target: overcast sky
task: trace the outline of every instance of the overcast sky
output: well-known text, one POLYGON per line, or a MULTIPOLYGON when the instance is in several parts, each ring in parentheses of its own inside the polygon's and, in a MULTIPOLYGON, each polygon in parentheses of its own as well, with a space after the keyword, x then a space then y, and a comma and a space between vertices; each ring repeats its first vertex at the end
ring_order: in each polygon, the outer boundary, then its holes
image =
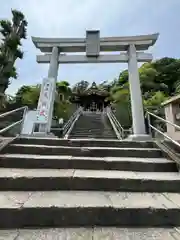
MULTIPOLYGON (((16 64, 19 76, 17 80, 14 80, 8 90, 8 94, 13 94, 20 86, 40 83, 47 74, 48 65, 36 64, 36 56, 39 52, 32 43, 31 36, 46 37, 85 37, 85 33, 86 29, 100 29, 100 33, 101 37, 133 35, 144 34, 149 34, 159 32, 160 36, 155 46, 149 50, 153 55, 155 59, 167 56, 180 58, 180 0, 23 0, 0 0, 0 18, 11 18, 11 9, 17 9, 22 11, 25 15, 28 22, 28 39, 23 42, 23 49, 25 53, 23 60, 19 60, 16 64)), ((105 80, 110 80, 118 76, 120 71, 126 68, 128 64, 116 64, 107 64, 59 65, 59 73, 58 80, 68 80, 72 85, 78 81, 83 80, 101 82, 105 80)))

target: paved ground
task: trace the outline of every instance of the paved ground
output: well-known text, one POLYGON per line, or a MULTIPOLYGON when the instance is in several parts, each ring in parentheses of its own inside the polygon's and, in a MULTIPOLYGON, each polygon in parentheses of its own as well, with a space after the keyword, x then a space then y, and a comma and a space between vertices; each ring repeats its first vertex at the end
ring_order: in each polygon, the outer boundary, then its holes
POLYGON ((180 240, 180 228, 163 229, 155 228, 157 229, 150 228, 152 229, 144 229, 138 228, 140 229, 124 228, 88 228, 90 229, 79 228, 75 229, 71 228, 66 229, 43 229, 39 230, 35 229, 27 230, 28 229, 18 230, 0 230, 0 240, 180 240))

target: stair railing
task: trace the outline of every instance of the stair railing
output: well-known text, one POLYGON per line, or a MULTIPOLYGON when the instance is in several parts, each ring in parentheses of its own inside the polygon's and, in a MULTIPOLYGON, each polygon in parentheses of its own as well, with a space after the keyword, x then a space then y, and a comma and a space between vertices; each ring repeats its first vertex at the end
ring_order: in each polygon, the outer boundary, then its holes
POLYGON ((127 137, 127 134, 128 136, 131 132, 131 130, 125 130, 119 122, 111 109, 112 108, 107 108, 107 115, 110 122, 117 137, 117 138, 121 140, 127 137))
POLYGON ((12 114, 23 110, 23 115, 21 119, 12 123, 5 127, 0 130, 0 140, 1 138, 0 147, 0 151, 5 147, 12 142, 17 138, 18 138, 21 133, 26 113, 28 111, 28 107, 27 106, 23 106, 25 107, 18 108, 11 111, 6 112, 2 114, 0 114, 0 122, 2 122, 2 119, 8 116, 11 116, 12 114), (15 136, 11 136, 5 137, 4 134, 5 133, 12 128, 17 126, 20 125, 20 127, 19 131, 15 136))
POLYGON ((63 128, 63 133, 64 139, 68 139, 69 136, 73 128, 75 123, 78 119, 82 113, 82 107, 79 107, 72 115, 63 128))
POLYGON ((23 106, 25 107, 22 107, 15 109, 11 111, 6 112, 2 114, 0 114, 0 122, 1 122, 3 118, 11 115, 16 112, 22 111, 23 109, 23 115, 21 119, 17 121, 12 123, 5 127, 0 130, 0 135, 4 133, 14 127, 20 124, 21 126, 20 125, 20 130, 19 135, 21 132, 21 131, 23 124, 26 113, 28 111, 28 107, 27 106, 23 106))
POLYGON ((177 125, 156 115, 155 114, 148 111, 147 110, 146 115, 148 122, 148 124, 150 132, 150 133, 154 139, 155 138, 157 137, 155 135, 154 137, 153 131, 154 129, 155 133, 157 133, 164 137, 163 141, 164 140, 167 139, 172 143, 176 145, 178 147, 180 147, 180 143, 176 140, 175 140, 171 137, 166 134, 168 133, 166 133, 161 130, 160 130, 156 127, 152 125, 152 121, 151 119, 153 118, 160 121, 162 123, 167 125, 168 124, 172 126, 176 129, 180 131, 180 126, 177 125))

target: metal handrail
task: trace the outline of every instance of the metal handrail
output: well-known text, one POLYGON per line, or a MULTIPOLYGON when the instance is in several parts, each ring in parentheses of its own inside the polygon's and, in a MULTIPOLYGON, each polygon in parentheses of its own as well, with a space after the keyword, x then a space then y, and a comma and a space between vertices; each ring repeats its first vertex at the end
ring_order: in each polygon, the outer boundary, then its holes
POLYGON ((27 109, 29 107, 26 106, 21 107, 10 111, 9 111, 2 114, 0 114, 0 118, 3 117, 4 117, 11 114, 12 113, 16 112, 23 109, 27 109))
POLYGON ((80 106, 72 115, 66 124, 64 125, 63 130, 63 136, 67 135, 65 136, 67 137, 69 135, 70 131, 69 130, 73 127, 71 126, 75 124, 73 124, 77 117, 81 112, 82 110, 80 106))
POLYGON ((180 130, 180 126, 177 125, 173 123, 158 116, 148 111, 147 110, 147 114, 152 116, 164 122, 165 123, 167 123, 171 125, 172 126, 173 126, 179 130, 180 130))
POLYGON ((79 118, 81 114, 81 112, 79 112, 76 117, 73 121, 65 136, 64 135, 64 139, 68 139, 71 132, 76 122, 79 118))
POLYGON ((122 139, 123 138, 122 133, 121 127, 120 129, 119 127, 112 115, 110 111, 109 112, 108 110, 107 115, 111 124, 116 135, 118 139, 122 139))
POLYGON ((125 132, 130 132, 128 133, 132 132, 129 130, 125 130, 117 119, 115 115, 109 107, 107 110, 107 115, 110 121, 115 132, 118 139, 123 139, 125 136, 125 132))
POLYGON ((28 108, 29 107, 25 106, 23 107, 22 107, 15 109, 11 111, 5 112, 7 113, 0 114, 0 118, 2 118, 6 116, 11 115, 11 114, 19 111, 24 109, 23 116, 21 120, 15 122, 0 130, 0 134, 1 134, 7 131, 13 127, 19 124, 21 124, 21 130, 22 128, 22 127, 26 113, 28 109, 28 108))
POLYGON ((173 143, 177 146, 180 147, 180 143, 173 139, 163 132, 158 129, 152 125, 150 119, 150 115, 156 118, 157 119, 158 119, 165 123, 169 124, 179 130, 180 130, 180 126, 177 125, 173 123, 158 116, 148 111, 146 113, 148 117, 148 123, 149 127, 162 135, 173 143))

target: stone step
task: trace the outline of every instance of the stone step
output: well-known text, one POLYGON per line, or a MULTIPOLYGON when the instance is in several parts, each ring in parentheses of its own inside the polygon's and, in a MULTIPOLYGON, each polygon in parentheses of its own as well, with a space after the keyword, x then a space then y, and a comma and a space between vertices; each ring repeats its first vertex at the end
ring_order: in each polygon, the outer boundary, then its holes
POLYGON ((93 115, 81 116, 80 117, 78 120, 80 121, 85 119, 90 121, 92 119, 93 120, 97 120, 108 119, 107 116, 103 115, 105 116, 94 114, 93 115))
POLYGON ((177 171, 177 168, 175 162, 162 158, 120 158, 106 157, 102 158, 92 157, 84 157, 62 156, 36 155, 19 154, 5 154, 0 156, 0 167, 7 168, 37 168, 42 169, 40 168, 59 169, 81 169, 104 170, 116 170, 125 171, 158 172, 173 172, 177 171))
POLYGON ((78 120, 75 124, 75 126, 80 126, 80 124, 84 124, 82 125, 87 126, 88 122, 90 125, 96 124, 97 125, 103 125, 108 122, 106 120, 105 123, 101 120, 103 119, 89 119, 91 120, 84 119, 80 119, 82 120, 78 120))
POLYGON ((94 157, 144 157, 153 158, 162 157, 163 155, 162 151, 160 149, 156 148, 126 148, 104 147, 88 147, 56 146, 42 145, 20 144, 10 144, 10 145, 6 147, 2 150, 2 154, 6 153, 17 154, 21 153, 22 154, 27 154, 48 155, 64 155, 94 157))
POLYGON ((104 123, 102 120, 103 119, 96 119, 90 118, 92 119, 80 119, 75 123, 75 127, 76 125, 79 126, 80 124, 84 124, 82 125, 87 126, 88 122, 90 125, 96 124, 97 125, 103 125, 108 122, 107 121, 106 119, 104 123))
POLYGON ((103 128, 101 129, 106 128, 111 129, 111 125, 109 124, 104 123, 90 122, 85 121, 85 122, 80 123, 82 122, 80 122, 75 124, 74 127, 75 128, 87 128, 91 129, 92 127, 92 129, 103 128))
POLYGON ((180 174, 175 172, 141 172, 123 171, 91 170, 63 169, 29 169, 7 168, 0 168, 0 191, 41 191, 64 190, 75 190, 98 191, 121 191, 144 192, 175 192, 180 193, 180 174))
POLYGON ((75 129, 71 132, 76 133, 90 133, 88 132, 92 133, 96 133, 99 134, 108 133, 115 134, 114 131, 110 130, 102 129, 75 129))
POLYGON ((101 130, 100 129, 94 130, 95 129, 91 130, 85 129, 79 130, 81 129, 76 129, 74 130, 70 133, 78 134, 79 133, 83 134, 88 133, 103 134, 115 134, 113 131, 109 130, 103 130, 105 129, 101 130))
MULTIPOLYGON (((83 128, 88 129, 99 129, 97 128, 103 129, 108 127, 105 127, 105 126, 101 124, 97 125, 98 124, 94 124, 90 123, 92 124, 87 123, 85 124, 86 123, 82 124, 76 125, 75 124, 74 129, 85 129, 83 128)), ((107 128, 110 129, 110 127, 107 128)))
POLYGON ((115 135, 115 133, 108 131, 110 132, 106 131, 75 131, 70 134, 73 135, 73 134, 76 135, 89 135, 87 134, 98 135, 96 136, 101 135, 107 136, 110 135, 115 135))
POLYGON ((72 129, 72 132, 83 132, 83 131, 88 132, 112 132, 114 131, 110 129, 100 128, 102 129, 98 128, 92 128, 94 129, 85 128, 75 128, 74 131, 72 129))
POLYGON ((69 136, 76 139, 89 138, 101 139, 103 139, 101 138, 109 140, 117 139, 117 137, 113 136, 99 136, 87 134, 87 135, 82 136, 84 135, 71 135, 69 136))
POLYGON ((76 128, 71 131, 73 132, 84 132, 82 131, 89 132, 107 132, 105 131, 109 132, 114 133, 114 131, 110 129, 100 128, 76 128))
POLYGON ((180 227, 171 227, 165 228, 161 227, 151 228, 144 227, 138 228, 133 228, 125 227, 127 228, 119 227, 98 227, 78 227, 74 228, 70 227, 62 228, 44 228, 16 229, 12 229, 0 230, 0 239, 4 240, 176 240, 180 239, 180 227))
POLYGON ((92 121, 82 120, 84 121, 79 121, 75 123, 75 126, 89 126, 89 125, 93 127, 96 126, 103 126, 101 127, 108 126, 112 126, 107 124, 109 124, 109 122, 104 122, 104 123, 100 120, 96 121, 90 120, 92 121))
POLYGON ((65 146, 84 147, 97 147, 95 146, 104 147, 113 147, 126 148, 130 147, 137 148, 150 148, 157 147, 155 143, 151 141, 149 142, 140 142, 116 140, 112 139, 113 140, 101 139, 92 139, 88 138, 80 139, 71 139, 65 140, 67 139, 47 138, 38 138, 30 137, 26 137, 24 138, 20 138, 15 140, 14 143, 19 144, 28 144, 41 145, 45 145, 54 146, 52 145, 59 146, 65 146))
POLYGON ((77 128, 79 129, 73 129, 75 130, 71 132, 78 133, 88 132, 99 133, 107 133, 105 132, 110 133, 114 133, 113 130, 107 129, 81 129, 77 128))
POLYGON ((104 123, 100 121, 92 121, 82 120, 84 121, 80 121, 76 122, 74 126, 78 126, 79 127, 84 126, 85 127, 92 126, 93 128, 97 126, 104 127, 108 127, 112 126, 108 123, 110 122, 106 122, 104 123))
POLYGON ((83 191, 52 191, 50 192, 0 192, 0 227, 4 228, 53 227, 80 227, 110 226, 159 227, 165 227, 180 226, 180 194, 164 193, 142 193, 120 192, 91 192, 91 193, 83 191))
POLYGON ((75 134, 70 134, 70 137, 77 138, 81 138, 85 137, 83 138, 89 138, 87 137, 91 138, 102 139, 102 138, 107 139, 117 139, 114 134, 100 134, 86 133, 81 134, 79 133, 80 134, 73 133, 75 134))

